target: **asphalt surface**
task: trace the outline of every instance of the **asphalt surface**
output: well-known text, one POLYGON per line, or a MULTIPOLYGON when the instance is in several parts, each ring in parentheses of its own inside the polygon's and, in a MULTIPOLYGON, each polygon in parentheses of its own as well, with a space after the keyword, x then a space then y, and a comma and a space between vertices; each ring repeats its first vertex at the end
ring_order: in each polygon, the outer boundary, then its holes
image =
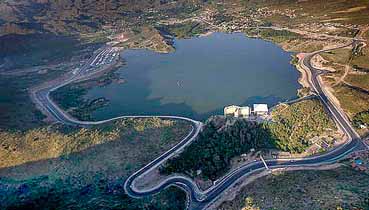
MULTIPOLYGON (((318 77, 325 72, 315 68, 311 65, 311 60, 313 56, 324 51, 317 51, 319 52, 308 54, 302 61, 304 66, 305 66, 310 70, 311 74, 310 85, 319 99, 321 100, 324 107, 331 118, 335 120, 340 129, 346 134, 349 139, 347 143, 323 155, 297 159, 281 159, 265 160, 269 168, 280 168, 289 167, 312 166, 333 163, 343 158, 352 152, 358 150, 362 150, 366 149, 359 136, 352 127, 342 111, 339 110, 329 99, 325 94, 321 86, 318 77)), ((193 181, 189 178, 180 176, 170 177, 155 187, 151 189, 143 191, 137 190, 134 186, 134 180, 148 170, 150 170, 151 164, 147 167, 145 165, 144 170, 136 172, 134 175, 128 178, 125 184, 125 190, 130 196, 138 198, 148 196, 159 192, 167 187, 172 185, 183 186, 190 195, 191 201, 189 205, 191 209, 202 209, 207 206, 221 195, 229 187, 242 177, 264 169, 265 167, 261 161, 257 161, 243 166, 235 170, 220 180, 209 190, 205 192, 201 192, 193 181)), ((328 50, 332 50, 347 46, 342 46, 328 50)))
MULTIPOLYGON (((78 126, 95 125, 105 123, 114 120, 124 118, 144 118, 157 117, 163 119, 173 119, 184 120, 190 123, 192 127, 191 132, 179 143, 165 153, 130 176, 126 181, 124 187, 127 194, 132 197, 139 198, 155 194, 169 186, 175 185, 187 191, 190 199, 188 204, 190 209, 202 209, 219 197, 224 191, 242 177, 264 169, 264 165, 260 160, 243 166, 231 172, 221 179, 212 187, 203 193, 190 178, 182 176, 176 176, 170 177, 151 189, 145 190, 139 190, 135 188, 134 183, 137 178, 151 171, 171 157, 179 153, 182 149, 193 141, 201 130, 202 123, 191 119, 177 116, 122 116, 106 120, 89 122, 76 120, 68 115, 62 110, 50 99, 49 94, 57 89, 89 75, 93 73, 90 68, 92 63, 96 61, 97 56, 102 55, 101 51, 107 50, 107 47, 103 47, 100 52, 96 53, 83 67, 66 81, 59 84, 41 89, 34 93, 36 101, 43 109, 47 111, 58 121, 65 124, 78 126)), ((342 131, 346 134, 349 139, 347 143, 323 155, 306 158, 294 159, 278 159, 266 160, 267 165, 271 168, 279 168, 301 166, 312 166, 320 164, 332 163, 342 158, 356 150, 366 149, 358 135, 352 127, 342 111, 337 108, 329 99, 322 88, 318 78, 320 74, 324 73, 323 71, 315 68, 310 63, 313 56, 324 51, 323 50, 306 55, 302 61, 301 65, 307 67, 304 69, 311 72, 310 85, 328 113, 336 122, 342 131)), ((336 49, 347 46, 333 48, 336 49)), ((357 44, 355 40, 353 44, 357 44)))

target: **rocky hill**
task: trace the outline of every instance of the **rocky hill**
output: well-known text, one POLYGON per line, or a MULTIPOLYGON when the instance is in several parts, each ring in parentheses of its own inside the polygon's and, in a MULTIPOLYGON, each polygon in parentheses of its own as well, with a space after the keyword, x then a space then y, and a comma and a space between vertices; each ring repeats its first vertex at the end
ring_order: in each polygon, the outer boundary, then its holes
POLYGON ((24 34, 46 32, 60 34, 83 33, 96 31, 108 25, 119 25, 123 27, 130 24, 139 24, 146 20, 150 19, 155 20, 159 18, 172 16, 195 9, 201 1, 193 0, 155 0, 151 1, 147 0, 3 0, 0 4, 0 36, 8 34, 24 34))

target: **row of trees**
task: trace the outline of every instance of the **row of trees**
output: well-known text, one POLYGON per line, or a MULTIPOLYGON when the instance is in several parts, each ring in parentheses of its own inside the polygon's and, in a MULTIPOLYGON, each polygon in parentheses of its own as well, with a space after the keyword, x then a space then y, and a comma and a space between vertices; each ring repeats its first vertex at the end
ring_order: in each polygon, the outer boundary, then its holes
POLYGON ((299 34, 285 30, 279 30, 267 29, 263 29, 265 30, 260 30, 259 35, 261 37, 267 40, 274 41, 272 42, 280 43, 289 40, 299 38, 300 36, 299 34))

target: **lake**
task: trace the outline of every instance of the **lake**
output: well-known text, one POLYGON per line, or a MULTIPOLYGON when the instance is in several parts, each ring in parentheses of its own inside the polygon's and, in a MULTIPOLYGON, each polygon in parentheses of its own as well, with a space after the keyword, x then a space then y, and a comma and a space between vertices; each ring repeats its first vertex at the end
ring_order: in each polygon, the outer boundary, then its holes
POLYGON ((279 102, 296 98, 297 90, 300 86, 297 81, 300 73, 290 64, 291 54, 272 43, 258 39, 247 38, 244 34, 238 33, 229 34, 225 33, 215 33, 209 36, 187 39, 175 40, 174 45, 177 51, 167 54, 162 54, 147 50, 127 50, 122 53, 122 58, 127 63, 117 71, 126 82, 121 84, 111 84, 104 87, 95 87, 88 91, 86 98, 91 99, 99 97, 104 97, 111 101, 109 105, 93 112, 92 116, 98 120, 124 115, 175 115, 188 117, 200 120, 204 120, 211 115, 223 113, 223 107, 231 104, 240 105, 251 105, 255 103, 266 103, 272 106, 279 102))

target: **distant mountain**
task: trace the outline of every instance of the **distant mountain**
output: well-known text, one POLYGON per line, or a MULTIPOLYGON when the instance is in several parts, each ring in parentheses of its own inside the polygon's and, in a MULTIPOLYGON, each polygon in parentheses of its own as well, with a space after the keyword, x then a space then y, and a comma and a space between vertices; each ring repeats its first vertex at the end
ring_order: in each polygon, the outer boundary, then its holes
POLYGON ((100 29, 105 25, 115 24, 114 25, 120 24, 123 26, 126 24, 139 24, 146 20, 148 16, 152 20, 163 17, 178 15, 182 12, 187 12, 201 4, 202 0, 4 0, 0 2, 0 36, 8 34, 51 33, 60 34, 67 34, 93 32, 100 29))

